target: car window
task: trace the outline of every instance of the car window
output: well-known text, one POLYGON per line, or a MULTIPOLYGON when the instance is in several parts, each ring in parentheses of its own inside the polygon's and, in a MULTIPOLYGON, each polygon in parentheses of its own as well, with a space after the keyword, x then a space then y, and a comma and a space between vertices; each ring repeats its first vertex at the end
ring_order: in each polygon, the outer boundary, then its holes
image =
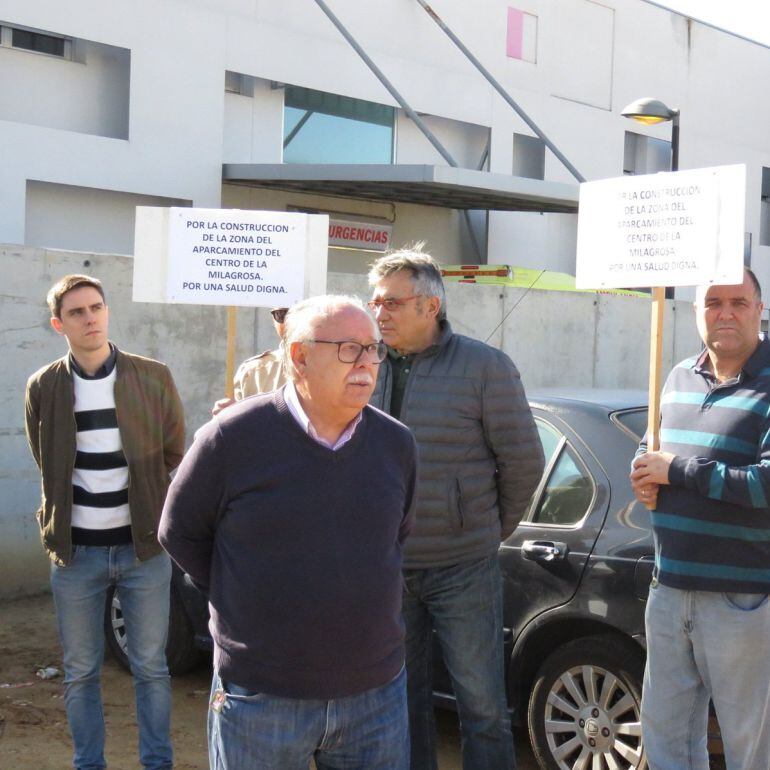
POLYGON ((594 494, 592 479, 584 469, 573 449, 565 443, 551 472, 546 486, 531 521, 535 523, 563 526, 571 526, 582 520, 588 511, 594 494))
POLYGON ((545 467, 548 468, 552 458, 558 449, 563 438, 562 434, 551 425, 540 419, 535 420, 539 438, 543 448, 545 459, 545 467))
POLYGON ((561 526, 573 526, 582 520, 588 511, 594 494, 594 486, 592 478, 575 451, 568 443, 566 437, 552 424, 536 416, 535 421, 545 457, 545 472, 547 480, 535 494, 525 520, 531 523, 561 526))
POLYGON ((612 419, 618 424, 632 434, 637 441, 641 440, 647 428, 648 414, 648 409, 639 409, 613 413, 612 419))

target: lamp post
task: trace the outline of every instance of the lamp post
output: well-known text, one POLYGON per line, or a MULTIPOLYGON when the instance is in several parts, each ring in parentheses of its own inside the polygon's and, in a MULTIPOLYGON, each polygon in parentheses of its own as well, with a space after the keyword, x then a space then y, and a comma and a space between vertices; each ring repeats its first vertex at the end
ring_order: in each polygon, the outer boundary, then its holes
MULTIPOLYGON (((673 298, 673 288, 652 287, 650 371, 649 384, 648 439, 648 451, 658 451, 659 445, 660 400, 664 306, 666 298, 673 298)), ((659 100, 650 97, 638 99, 627 106, 620 112, 623 116, 646 125, 653 125, 664 122, 672 121, 670 171, 678 171, 679 163, 679 110, 671 108, 659 100)))
POLYGON ((652 125, 672 121, 671 150, 671 158, 670 171, 679 171, 679 110, 671 108, 659 100, 647 97, 636 100, 624 108, 621 113, 623 116, 646 125, 652 125))
MULTIPOLYGON (((649 97, 645 97, 636 100, 625 107, 621 112, 624 117, 634 120, 644 125, 654 125, 668 121, 672 122, 670 171, 675 172, 679 170, 679 109, 669 107, 660 100, 649 97)), ((674 289, 668 286, 665 290, 665 298, 670 299, 674 298, 674 289)))

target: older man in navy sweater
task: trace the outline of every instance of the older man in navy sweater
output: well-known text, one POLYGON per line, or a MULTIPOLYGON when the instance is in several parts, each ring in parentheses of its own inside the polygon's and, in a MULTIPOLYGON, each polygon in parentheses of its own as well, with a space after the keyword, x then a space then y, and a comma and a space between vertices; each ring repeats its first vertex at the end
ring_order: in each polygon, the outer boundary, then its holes
POLYGON ((403 623, 401 617, 401 547, 411 527, 416 475, 414 439, 403 425, 369 405, 379 364, 387 353, 373 321, 356 299, 323 296, 296 305, 287 316, 283 346, 290 382, 278 391, 238 402, 201 430, 172 483, 158 536, 169 554, 209 595, 215 667, 209 713, 210 765, 218 770, 260 769, 306 770, 312 757, 319 769, 407 770, 409 749, 405 687, 403 623))
POLYGON ((661 452, 646 452, 646 442, 641 445, 631 477, 636 498, 655 507, 651 515, 656 545, 655 570, 647 606, 647 657, 642 706, 643 736, 650 770, 708 770, 707 723, 709 697, 713 700, 722 733, 726 761, 729 770, 759 770, 770 765, 770 658, 766 652, 770 635, 770 341, 758 335, 762 305, 759 282, 751 271, 745 270, 743 284, 700 287, 695 301, 698 329, 707 349, 677 366, 669 375, 662 397, 660 437, 661 452))

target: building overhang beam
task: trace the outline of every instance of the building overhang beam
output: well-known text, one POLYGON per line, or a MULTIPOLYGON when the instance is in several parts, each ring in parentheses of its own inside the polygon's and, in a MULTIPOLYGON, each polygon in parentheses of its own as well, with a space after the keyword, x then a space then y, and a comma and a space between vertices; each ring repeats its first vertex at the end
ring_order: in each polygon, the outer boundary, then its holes
POLYGON ((238 164, 223 164, 223 183, 309 194, 385 202, 417 204, 464 210, 524 211, 547 213, 577 213, 579 185, 517 177, 484 171, 443 166, 416 164, 373 165, 361 164, 238 164))

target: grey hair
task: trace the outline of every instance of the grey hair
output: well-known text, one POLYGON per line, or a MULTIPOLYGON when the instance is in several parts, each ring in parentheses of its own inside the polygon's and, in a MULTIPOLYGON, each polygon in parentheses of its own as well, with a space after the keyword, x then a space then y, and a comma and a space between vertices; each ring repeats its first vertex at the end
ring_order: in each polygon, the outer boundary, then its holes
POLYGON ((294 382, 297 378, 297 373, 291 360, 291 345, 296 342, 304 342, 314 338, 317 328, 338 312, 347 308, 352 308, 362 311, 371 322, 373 333, 376 339, 379 339, 379 331, 375 321, 368 313, 361 300, 357 297, 345 295, 320 295, 302 301, 292 306, 286 316, 284 323, 284 335, 280 345, 281 354, 285 370, 289 378, 294 382))
POLYGON ((416 294, 430 297, 435 295, 439 300, 440 304, 437 320, 441 321, 446 318, 446 295, 439 265, 429 254, 423 252, 424 242, 417 242, 411 246, 387 253, 372 264, 368 276, 370 286, 374 286, 382 279, 400 271, 409 271, 416 294))

